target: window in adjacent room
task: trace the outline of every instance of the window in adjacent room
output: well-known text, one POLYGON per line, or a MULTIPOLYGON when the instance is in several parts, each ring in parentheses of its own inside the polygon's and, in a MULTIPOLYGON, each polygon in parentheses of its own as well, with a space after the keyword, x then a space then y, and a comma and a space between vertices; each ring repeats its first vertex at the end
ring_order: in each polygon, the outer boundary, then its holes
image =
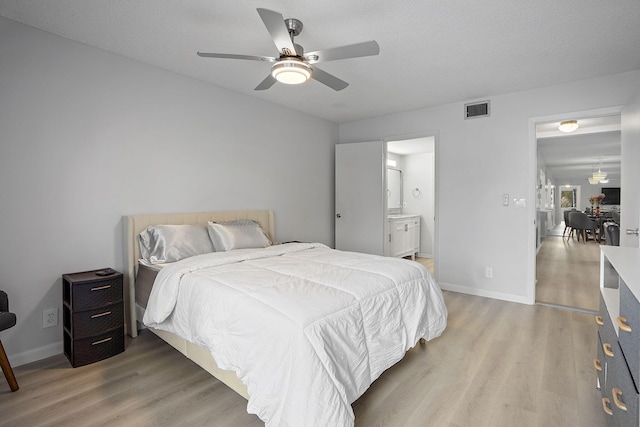
POLYGON ((576 189, 571 189, 569 190, 562 190, 561 193, 561 208, 575 208, 576 206, 576 189))

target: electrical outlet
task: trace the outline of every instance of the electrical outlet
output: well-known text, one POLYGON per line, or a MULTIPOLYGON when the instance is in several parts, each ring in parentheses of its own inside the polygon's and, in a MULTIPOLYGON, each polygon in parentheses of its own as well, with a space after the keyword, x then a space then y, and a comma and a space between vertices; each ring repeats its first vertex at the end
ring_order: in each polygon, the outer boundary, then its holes
POLYGON ((42 327, 45 328, 54 327, 58 325, 58 308, 53 308, 49 309, 43 310, 43 315, 42 319, 43 325, 42 327))
POLYGON ((486 267, 485 270, 485 277, 491 279, 489 278, 493 278, 493 271, 492 267, 486 267))

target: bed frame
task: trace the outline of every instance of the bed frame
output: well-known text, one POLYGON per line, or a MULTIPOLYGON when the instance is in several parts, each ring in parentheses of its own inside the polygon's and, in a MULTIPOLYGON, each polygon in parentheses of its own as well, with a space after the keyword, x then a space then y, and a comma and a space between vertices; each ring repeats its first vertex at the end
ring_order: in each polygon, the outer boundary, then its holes
MULTIPOLYGON (((206 225, 208 221, 217 222, 244 219, 251 219, 259 222, 272 241, 275 241, 275 230, 274 215, 272 211, 262 210, 258 211, 238 211, 166 214, 132 215, 123 217, 125 301, 127 308, 125 312, 125 321, 128 334, 132 337, 138 336, 138 321, 143 329, 142 320, 143 309, 135 303, 135 282, 140 254, 137 237, 140 232, 150 225, 160 225, 201 224, 206 225)), ((210 352, 173 334, 152 328, 147 328, 150 330, 190 359, 245 398, 248 399, 247 387, 239 380, 234 372, 220 369, 216 364, 210 352)))

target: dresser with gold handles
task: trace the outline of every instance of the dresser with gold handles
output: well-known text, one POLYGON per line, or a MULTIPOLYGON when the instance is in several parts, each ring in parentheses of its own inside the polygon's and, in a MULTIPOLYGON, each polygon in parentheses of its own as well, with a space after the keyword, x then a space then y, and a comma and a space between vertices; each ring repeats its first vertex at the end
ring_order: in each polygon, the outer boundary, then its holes
POLYGON ((597 385, 602 395, 602 409, 607 414, 608 426, 640 426, 639 410, 640 356, 640 248, 609 246, 602 246, 600 266, 600 308, 595 320, 598 326, 596 358, 593 363, 597 373, 597 385))

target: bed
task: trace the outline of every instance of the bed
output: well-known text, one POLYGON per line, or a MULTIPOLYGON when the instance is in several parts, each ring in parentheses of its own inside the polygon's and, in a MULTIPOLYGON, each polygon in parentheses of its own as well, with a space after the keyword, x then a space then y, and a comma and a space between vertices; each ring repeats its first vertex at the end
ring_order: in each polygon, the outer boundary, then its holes
POLYGON ((136 215, 123 217, 128 310, 128 333, 135 337, 143 317, 150 330, 248 400, 247 412, 256 414, 269 426, 300 425, 354 425, 352 404, 383 371, 394 364, 421 339, 431 339, 440 335, 446 326, 446 311, 440 290, 424 267, 411 261, 333 250, 320 243, 288 243, 205 253, 158 266, 140 263, 139 235, 150 226, 169 225, 202 225, 214 230, 237 221, 255 221, 272 242, 275 236, 273 211, 231 211, 166 215, 136 215), (150 277, 155 281, 150 294, 148 285, 150 277))

